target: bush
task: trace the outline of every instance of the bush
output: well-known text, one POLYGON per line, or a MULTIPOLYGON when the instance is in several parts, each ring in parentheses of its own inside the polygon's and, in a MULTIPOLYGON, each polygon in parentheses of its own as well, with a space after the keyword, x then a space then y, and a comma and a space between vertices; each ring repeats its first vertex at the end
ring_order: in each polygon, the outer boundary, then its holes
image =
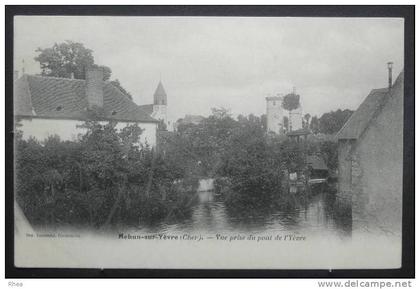
MULTIPOLYGON (((120 131, 116 130, 114 122, 104 125, 90 120, 83 125, 88 131, 78 141, 61 141, 56 135, 41 142, 34 139, 23 140, 21 134, 16 137, 16 199, 30 222, 35 226, 88 226, 97 228, 106 227, 121 223, 133 225, 138 225, 140 220, 162 219, 176 205, 163 201, 167 198, 174 198, 173 188, 176 177, 171 168, 148 147, 140 145, 138 141, 142 131, 137 125, 128 126, 120 131)), ((175 204, 186 209, 182 201, 175 204)))

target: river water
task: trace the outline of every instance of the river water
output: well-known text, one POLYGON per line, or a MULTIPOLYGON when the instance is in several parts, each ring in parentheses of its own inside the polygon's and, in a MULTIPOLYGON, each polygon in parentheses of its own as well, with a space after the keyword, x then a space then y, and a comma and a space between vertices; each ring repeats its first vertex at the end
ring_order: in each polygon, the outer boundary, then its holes
POLYGON ((307 192, 294 188, 287 192, 279 193, 279 199, 256 210, 246 209, 233 210, 224 200, 223 196, 215 193, 212 180, 202 180, 194 198, 190 212, 185 219, 167 219, 156 224, 138 227, 104 234, 86 231, 78 232, 79 238, 27 238, 23 231, 15 236, 15 265, 26 267, 126 268, 243 269, 323 269, 398 268, 401 264, 401 239, 373 234, 360 233, 352 228, 351 215, 345 213, 346 209, 337 203, 334 190, 328 187, 321 188, 307 192), (276 236, 292 236, 298 236, 300 241, 279 241, 276 236), (142 238, 154 235, 164 235, 177 238, 176 240, 142 238), (126 234, 143 237, 140 239, 125 239, 118 236, 126 234), (217 235, 227 235, 227 241, 219 240, 217 235), (247 238, 237 241, 230 241, 237 236, 247 238), (248 239, 248 235, 259 239, 248 239))
POLYGON ((179 234, 195 232, 214 233, 262 233, 266 232, 275 233, 291 232, 297 234, 322 234, 333 235, 343 238, 351 236, 352 229, 351 214, 343 213, 343 209, 336 205, 335 190, 318 188, 310 193, 292 187, 289 193, 280 200, 277 205, 273 207, 269 206, 254 210, 243 209, 238 211, 233 211, 226 206, 222 196, 216 194, 213 188, 213 183, 212 179, 200 180, 190 216, 182 220, 166 220, 157 224, 140 228, 142 231, 179 234))

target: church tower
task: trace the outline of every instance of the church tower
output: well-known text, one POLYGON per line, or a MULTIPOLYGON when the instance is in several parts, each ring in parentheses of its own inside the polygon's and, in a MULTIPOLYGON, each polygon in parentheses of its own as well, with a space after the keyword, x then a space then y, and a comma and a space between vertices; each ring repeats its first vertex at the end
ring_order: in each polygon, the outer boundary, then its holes
POLYGON ((168 128, 169 130, 169 124, 167 120, 167 96, 165 90, 161 81, 159 81, 159 83, 155 91, 154 95, 153 112, 151 116, 156 119, 162 121, 165 125, 167 130, 168 128))
POLYGON ((266 97, 267 111, 267 133, 271 132, 277 134, 283 134, 284 132, 284 117, 282 105, 283 98, 280 96, 275 96, 271 97, 266 97))

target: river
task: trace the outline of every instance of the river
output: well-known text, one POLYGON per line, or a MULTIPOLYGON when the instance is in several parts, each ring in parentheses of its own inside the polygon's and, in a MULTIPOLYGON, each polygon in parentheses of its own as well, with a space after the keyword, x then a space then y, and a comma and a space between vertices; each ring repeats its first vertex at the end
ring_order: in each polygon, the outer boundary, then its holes
POLYGON ((346 210, 337 203, 334 191, 327 187, 310 192, 293 189, 288 192, 279 193, 279 198, 257 210, 248 210, 241 208, 237 211, 231 209, 221 196, 213 190, 213 182, 209 180, 201 180, 193 201, 189 215, 181 220, 169 218, 156 224, 138 227, 105 234, 87 231, 77 232, 80 238, 27 238, 25 234, 17 234, 15 240, 16 251, 15 264, 28 267, 127 268, 240 269, 325 269, 398 268, 401 264, 401 239, 396 237, 362 233, 352 229, 351 215, 345 214, 346 210), (142 237, 139 239, 126 239, 118 237, 127 234, 142 237), (148 239, 144 237, 153 235, 167 236, 163 239, 148 239), (225 235, 228 241, 218 240, 218 235, 225 235), (242 238, 241 241, 231 241, 233 238, 242 238), (278 241, 289 240, 289 236, 293 236, 293 241, 278 241), (276 239, 279 235, 282 239, 276 239))
POLYGON ((264 208, 257 210, 241 210, 234 212, 226 207, 223 198, 214 192, 212 179, 200 180, 195 199, 193 203, 190 216, 182 220, 166 220, 151 226, 144 226, 140 228, 142 231, 168 233, 189 233, 193 232, 216 233, 239 233, 290 232, 302 234, 322 234, 333 235, 343 238, 351 236, 351 215, 343 213, 342 208, 338 208, 334 191, 320 188, 310 193, 292 188, 289 193, 281 198, 276 206, 264 208))

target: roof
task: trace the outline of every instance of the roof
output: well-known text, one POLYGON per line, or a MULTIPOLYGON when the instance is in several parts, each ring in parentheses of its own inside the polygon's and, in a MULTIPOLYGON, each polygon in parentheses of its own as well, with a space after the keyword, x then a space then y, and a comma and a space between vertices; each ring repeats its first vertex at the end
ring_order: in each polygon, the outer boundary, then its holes
POLYGON ((371 122, 382 110, 382 109, 389 99, 399 94, 399 98, 403 96, 403 81, 404 77, 403 72, 401 72, 394 83, 391 89, 385 88, 377 89, 373 89, 359 107, 352 115, 344 125, 341 130, 337 133, 336 138, 341 139, 359 139, 369 126, 371 122))
POLYGON ((287 133, 287 136, 298 136, 311 134, 310 130, 306 129, 307 128, 303 128, 298 130, 292 131, 287 133))
MULTIPOLYGON (((15 111, 15 116, 22 116, 71 119, 84 120, 88 119, 88 113, 87 109, 88 105, 87 97, 85 92, 86 80, 26 75, 25 75, 15 81, 14 91, 15 111)), ((111 120, 141 122, 158 122, 146 113, 122 92, 108 81, 104 81, 103 90, 104 95, 103 104, 104 119, 111 120)))
POLYGON ((328 168, 325 163, 323 159, 321 157, 312 155, 314 156, 308 156, 307 159, 307 164, 313 168, 311 169, 318 170, 328 170, 328 168))
POLYGON ((183 119, 178 120, 178 122, 186 124, 188 123, 197 124, 204 120, 205 118, 204 116, 198 115, 191 115, 187 114, 183 119))
POLYGON ((337 134, 336 137, 339 139, 358 139, 360 135, 366 127, 370 120, 388 92, 388 88, 383 88, 379 89, 373 89, 361 104, 358 109, 354 112, 337 134))
POLYGON ((151 104, 147 104, 145 105, 139 105, 139 108, 149 115, 151 115, 153 112, 153 106, 155 105, 151 104))
POLYGON ((158 104, 166 105, 167 103, 167 96, 165 90, 161 81, 159 81, 159 83, 155 91, 154 96, 154 104, 158 104))

